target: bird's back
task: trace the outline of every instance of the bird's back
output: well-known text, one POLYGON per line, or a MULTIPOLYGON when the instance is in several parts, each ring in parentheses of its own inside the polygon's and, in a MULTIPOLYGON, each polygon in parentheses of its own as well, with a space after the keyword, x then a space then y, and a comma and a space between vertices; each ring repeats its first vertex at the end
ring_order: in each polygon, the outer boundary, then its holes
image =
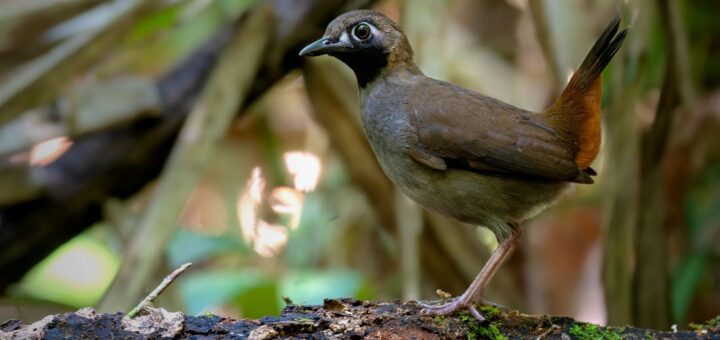
POLYGON ((447 82, 423 77, 410 88, 404 110, 418 138, 417 149, 444 160, 447 166, 461 168, 486 174, 532 180, 569 181, 574 182, 592 182, 590 178, 576 166, 571 146, 567 145, 558 132, 542 120, 543 116, 447 82))

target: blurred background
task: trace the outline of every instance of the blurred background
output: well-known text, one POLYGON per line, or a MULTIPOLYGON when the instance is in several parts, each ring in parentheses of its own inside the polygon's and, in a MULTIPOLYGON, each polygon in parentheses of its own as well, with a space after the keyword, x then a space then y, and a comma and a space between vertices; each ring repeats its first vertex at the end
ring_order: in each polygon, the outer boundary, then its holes
POLYGON ((212 313, 239 318, 279 314, 286 297, 298 304, 319 304, 327 297, 354 297, 360 299, 436 299, 436 289, 459 295, 477 273, 497 242, 488 230, 459 224, 424 211, 399 193, 381 172, 361 132, 355 79, 347 67, 328 57, 303 60, 296 55, 302 46, 320 37, 330 19, 350 9, 374 7, 400 23, 415 50, 417 63, 427 75, 453 82, 530 110, 542 110, 554 100, 603 28, 619 12, 631 33, 603 77, 604 140, 595 184, 578 186, 555 206, 526 224, 522 244, 485 292, 486 299, 529 313, 564 315, 603 324, 667 328, 710 319, 720 312, 720 20, 720 1, 413 0, 358 1, 226 0, 0 0, 0 321, 13 317, 32 322, 46 315, 93 305, 103 311, 129 311, 167 274, 187 261, 194 265, 158 299, 161 306, 191 314, 212 313))

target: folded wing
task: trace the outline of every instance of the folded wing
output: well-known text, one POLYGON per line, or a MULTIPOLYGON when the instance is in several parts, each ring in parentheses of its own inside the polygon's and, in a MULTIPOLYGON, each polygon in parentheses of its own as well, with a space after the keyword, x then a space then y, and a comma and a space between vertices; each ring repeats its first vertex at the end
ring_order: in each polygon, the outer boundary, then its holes
POLYGON ((407 153, 421 164, 440 170, 457 168, 489 175, 513 177, 534 180, 548 180, 592 183, 591 173, 578 169, 572 149, 563 142, 557 132, 540 121, 539 115, 473 92, 452 84, 428 78, 413 87, 406 108, 418 140, 407 153))

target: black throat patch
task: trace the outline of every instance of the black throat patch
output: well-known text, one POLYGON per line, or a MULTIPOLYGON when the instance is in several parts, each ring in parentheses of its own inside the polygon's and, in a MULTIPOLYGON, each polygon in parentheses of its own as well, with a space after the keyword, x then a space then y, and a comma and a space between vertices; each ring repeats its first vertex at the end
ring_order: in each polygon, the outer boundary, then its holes
POLYGON ((378 48, 374 46, 369 46, 369 47, 352 50, 345 52, 332 55, 342 61, 354 71, 360 88, 364 88, 369 83, 377 78, 388 64, 388 53, 384 52, 382 48, 378 48))

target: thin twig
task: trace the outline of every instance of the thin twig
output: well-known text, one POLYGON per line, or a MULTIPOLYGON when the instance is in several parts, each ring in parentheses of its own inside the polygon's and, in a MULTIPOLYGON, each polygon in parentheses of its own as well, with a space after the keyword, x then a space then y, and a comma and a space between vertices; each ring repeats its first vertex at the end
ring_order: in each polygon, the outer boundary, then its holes
POLYGON ((160 284, 149 294, 136 306, 126 315, 130 318, 134 318, 142 309, 147 307, 151 305, 168 286, 180 275, 189 267, 193 264, 191 263, 185 263, 178 268, 170 274, 166 276, 160 284))

